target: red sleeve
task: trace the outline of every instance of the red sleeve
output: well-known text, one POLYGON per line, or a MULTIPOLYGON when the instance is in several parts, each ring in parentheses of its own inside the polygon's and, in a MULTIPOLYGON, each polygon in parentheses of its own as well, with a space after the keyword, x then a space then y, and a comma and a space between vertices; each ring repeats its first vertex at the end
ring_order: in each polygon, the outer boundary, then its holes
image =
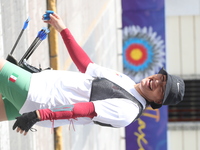
MULTIPOLYGON (((38 110, 40 114, 40 119, 41 121, 46 120, 50 120, 67 119, 72 119, 80 117, 87 117, 92 118, 97 115, 95 111, 94 104, 91 102, 81 102, 83 103, 78 103, 74 104, 71 111, 53 111, 49 109, 42 109, 38 110)), ((69 108, 70 107, 73 105, 68 105, 69 108)), ((67 106, 63 106, 66 108, 67 106)))
POLYGON ((73 61, 76 65, 80 72, 84 73, 86 71, 87 67, 90 64, 88 63, 92 63, 92 62, 88 56, 85 52, 78 44, 68 29, 67 28, 63 30, 60 33, 66 46, 71 57, 73 61))

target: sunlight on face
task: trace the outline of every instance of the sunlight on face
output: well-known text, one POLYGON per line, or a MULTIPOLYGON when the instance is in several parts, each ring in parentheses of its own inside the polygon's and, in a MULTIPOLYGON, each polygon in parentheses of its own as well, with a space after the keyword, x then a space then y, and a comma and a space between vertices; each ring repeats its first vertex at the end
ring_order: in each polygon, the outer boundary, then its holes
POLYGON ((154 74, 156 75, 153 75, 143 79, 138 85, 137 83, 136 89, 144 98, 150 102, 154 102, 158 104, 162 104, 162 99, 163 101, 166 85, 167 80, 166 75, 158 74, 154 74))

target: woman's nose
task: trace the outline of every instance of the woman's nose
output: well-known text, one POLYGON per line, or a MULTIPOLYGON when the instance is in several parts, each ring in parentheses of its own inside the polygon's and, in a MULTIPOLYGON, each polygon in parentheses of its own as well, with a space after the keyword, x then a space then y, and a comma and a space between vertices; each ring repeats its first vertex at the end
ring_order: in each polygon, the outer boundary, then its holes
POLYGON ((162 81, 159 79, 157 79, 156 82, 157 85, 162 85, 162 81))

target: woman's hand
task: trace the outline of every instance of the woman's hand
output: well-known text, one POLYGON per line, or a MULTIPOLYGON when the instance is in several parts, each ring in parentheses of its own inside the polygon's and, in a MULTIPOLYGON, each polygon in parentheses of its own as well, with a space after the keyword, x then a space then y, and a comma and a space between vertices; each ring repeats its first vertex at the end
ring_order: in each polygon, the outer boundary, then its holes
POLYGON ((13 126, 13 130, 17 129, 16 130, 16 131, 21 133, 22 134, 26 135, 31 128, 36 122, 40 121, 38 114, 38 112, 34 111, 33 112, 25 113, 20 116, 15 119, 17 119, 13 126))
POLYGON ((53 26, 58 32, 60 32, 67 27, 65 25, 64 23, 60 17, 55 13, 48 15, 50 16, 50 20, 44 20, 44 18, 42 18, 44 22, 49 24, 53 26))

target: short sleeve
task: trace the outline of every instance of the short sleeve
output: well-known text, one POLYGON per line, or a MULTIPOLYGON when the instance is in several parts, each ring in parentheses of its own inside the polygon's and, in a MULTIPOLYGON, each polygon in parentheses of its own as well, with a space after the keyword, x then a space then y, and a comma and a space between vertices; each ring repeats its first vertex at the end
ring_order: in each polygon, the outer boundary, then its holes
POLYGON ((114 127, 124 127, 130 124, 137 116, 139 112, 139 109, 137 105, 130 100, 125 99, 113 98, 112 99, 108 99, 104 100, 96 101, 93 102, 95 107, 95 111, 97 114, 97 116, 93 118, 93 121, 97 121, 103 123, 112 125, 114 127))
POLYGON ((104 73, 109 72, 107 71, 111 69, 105 68, 94 63, 90 63, 87 68, 86 72, 85 73, 90 75, 94 77, 98 77, 96 76, 100 77, 104 75, 102 74, 106 74, 104 73))

